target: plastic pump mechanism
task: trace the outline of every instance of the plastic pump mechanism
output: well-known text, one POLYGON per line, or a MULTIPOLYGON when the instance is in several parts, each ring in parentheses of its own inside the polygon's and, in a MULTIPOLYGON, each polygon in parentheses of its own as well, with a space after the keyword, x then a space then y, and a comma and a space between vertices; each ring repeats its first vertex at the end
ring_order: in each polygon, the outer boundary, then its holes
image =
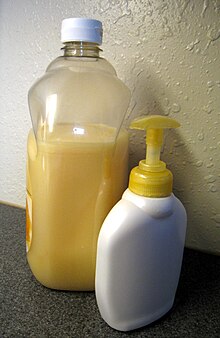
POLYGON ((163 129, 168 128, 176 128, 181 126, 176 120, 163 116, 155 115, 138 118, 132 121, 130 127, 132 129, 146 130, 146 159, 139 162, 139 166, 132 169, 129 181, 129 189, 136 194, 148 197, 168 197, 172 192, 173 176, 171 172, 166 168, 166 164, 160 160, 160 154, 163 141, 163 129))

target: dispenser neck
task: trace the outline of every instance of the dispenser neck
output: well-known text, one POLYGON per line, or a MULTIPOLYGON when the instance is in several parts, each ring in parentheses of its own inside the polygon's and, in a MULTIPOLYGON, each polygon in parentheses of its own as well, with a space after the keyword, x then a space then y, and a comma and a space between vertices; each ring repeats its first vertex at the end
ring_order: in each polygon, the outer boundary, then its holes
POLYGON ((163 141, 163 130, 161 129, 156 129, 150 128, 147 130, 146 139, 146 164, 151 165, 153 166, 158 164, 160 160, 160 154, 161 148, 163 141))
POLYGON ((147 197, 156 197, 156 198, 169 196, 172 192, 173 177, 171 172, 166 168, 166 164, 160 160, 160 153, 163 142, 163 130, 166 128, 176 128, 180 126, 178 122, 168 117, 157 115, 147 116, 138 118, 132 122, 130 128, 142 130, 146 130, 146 159, 139 162, 139 166, 132 169, 129 181, 129 189, 136 194, 147 197))
POLYGON ((87 57, 98 58, 100 57, 99 54, 101 50, 98 44, 89 42, 75 41, 70 41, 72 42, 67 42, 65 43, 63 48, 62 48, 64 51, 64 57, 87 57))

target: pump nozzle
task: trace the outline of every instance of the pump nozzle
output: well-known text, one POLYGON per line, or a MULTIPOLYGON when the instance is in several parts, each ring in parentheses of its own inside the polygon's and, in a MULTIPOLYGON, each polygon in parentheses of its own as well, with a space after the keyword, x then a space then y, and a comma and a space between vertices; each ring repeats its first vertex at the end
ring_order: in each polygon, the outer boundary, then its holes
POLYGON ((160 160, 160 153, 163 142, 163 129, 168 128, 176 128, 181 125, 175 120, 164 116, 156 115, 150 116, 142 117, 132 121, 130 127, 131 129, 135 129, 146 130, 146 159, 139 162, 139 166, 133 169, 130 176, 129 188, 132 187, 131 190, 142 195, 149 196, 159 197, 163 196, 167 196, 168 192, 172 189, 172 173, 166 169, 166 164, 160 160))

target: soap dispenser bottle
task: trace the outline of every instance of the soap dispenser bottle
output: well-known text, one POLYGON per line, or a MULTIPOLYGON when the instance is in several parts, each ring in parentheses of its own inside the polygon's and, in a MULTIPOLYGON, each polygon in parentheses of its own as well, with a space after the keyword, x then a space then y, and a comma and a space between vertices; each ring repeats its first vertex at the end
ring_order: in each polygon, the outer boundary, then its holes
POLYGON ((139 166, 132 169, 130 174, 129 187, 124 193, 121 200, 115 205, 106 218, 101 228, 98 240, 96 271, 96 299, 102 317, 113 328, 122 331, 129 331, 149 324, 161 317, 170 310, 173 304, 181 269, 186 229, 187 218, 185 208, 172 192, 173 175, 166 167, 166 163, 160 161, 160 151, 163 140, 163 128, 179 128, 179 123, 168 117, 154 115, 137 119, 131 123, 131 128, 147 130, 146 142, 147 147, 145 160, 140 161, 139 166))

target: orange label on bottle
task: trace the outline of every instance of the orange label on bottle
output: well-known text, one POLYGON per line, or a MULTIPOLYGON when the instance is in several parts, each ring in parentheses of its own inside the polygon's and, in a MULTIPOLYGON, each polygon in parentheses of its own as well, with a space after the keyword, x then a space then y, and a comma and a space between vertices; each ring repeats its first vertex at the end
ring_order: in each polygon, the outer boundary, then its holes
POLYGON ((29 193, 27 191, 26 204, 26 252, 28 252, 30 250, 32 238, 32 199, 29 193))

